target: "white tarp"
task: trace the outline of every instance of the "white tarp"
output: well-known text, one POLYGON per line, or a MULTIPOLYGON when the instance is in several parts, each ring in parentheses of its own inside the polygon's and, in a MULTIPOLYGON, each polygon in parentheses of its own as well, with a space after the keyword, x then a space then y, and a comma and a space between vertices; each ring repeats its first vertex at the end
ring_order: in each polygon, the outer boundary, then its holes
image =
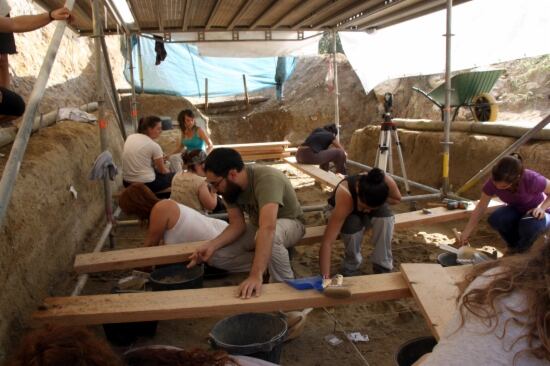
MULTIPOLYGON (((475 67, 526 57, 531 57, 550 53, 550 0, 475 0, 453 7, 452 18, 451 71, 475 67)), ((350 63, 360 79, 366 92, 385 80, 401 77, 445 72, 445 45, 446 11, 440 11, 413 20, 377 31, 371 34, 355 32, 339 32, 343 48, 350 63)))
POLYGON ((240 41, 231 41, 232 37, 232 32, 217 32, 205 33, 205 39, 210 42, 196 42, 200 56, 219 57, 261 57, 284 56, 309 56, 318 54, 318 44, 323 32, 304 32, 304 40, 297 40, 297 31, 280 31, 271 33, 272 39, 278 39, 274 41, 265 41, 265 31, 249 31, 247 32, 239 32, 239 37, 240 41), (222 42, 216 42, 217 39, 222 42))

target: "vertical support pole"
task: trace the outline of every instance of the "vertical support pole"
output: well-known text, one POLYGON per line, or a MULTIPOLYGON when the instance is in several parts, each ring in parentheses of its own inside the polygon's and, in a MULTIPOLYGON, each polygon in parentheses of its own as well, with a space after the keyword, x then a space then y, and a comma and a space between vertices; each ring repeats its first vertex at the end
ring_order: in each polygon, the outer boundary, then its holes
POLYGON ((450 147, 451 143, 450 140, 451 106, 451 95, 452 91, 451 78, 451 39, 452 35, 451 31, 452 17, 452 0, 447 0, 446 33, 445 35, 446 39, 446 54, 445 77, 445 83, 446 87, 445 94, 444 121, 444 131, 443 152, 443 162, 442 173, 443 183, 442 190, 444 195, 448 193, 450 189, 449 180, 449 170, 450 164, 449 160, 450 156, 450 147))
POLYGON ((138 65, 140 82, 141 90, 140 89, 140 94, 144 94, 144 81, 143 68, 142 59, 141 44, 140 35, 137 36, 138 41, 137 46, 138 44, 138 65))
MULTIPOLYGON (((93 12, 93 24, 95 51, 96 74, 97 76, 96 81, 98 108, 98 122, 100 141, 101 151, 103 152, 108 150, 108 138, 107 133, 108 123, 105 117, 105 93, 103 79, 103 67, 101 38, 103 37, 103 33, 101 21, 101 16, 99 0, 92 0, 93 12)), ((104 187, 104 192, 105 210, 107 223, 115 223, 112 208, 112 195, 109 177, 106 174, 103 179, 104 187)), ((110 247, 114 248, 114 239, 112 235, 109 235, 110 247)))
POLYGON ((247 87, 246 79, 246 75, 244 73, 243 76, 243 81, 244 89, 245 99, 246 107, 249 108, 249 97, 247 87))
POLYGON ((339 143, 340 141, 340 128, 339 107, 339 95, 338 76, 338 72, 336 56, 337 50, 337 38, 336 40, 337 33, 335 29, 332 30, 333 50, 333 59, 334 81, 334 122, 336 126, 338 132, 336 138, 339 143))
MULTIPOLYGON (((0 181, 0 226, 6 215, 8 206, 21 165, 22 160, 31 134, 36 113, 40 102, 44 94, 45 89, 67 24, 65 21, 58 21, 46 54, 27 104, 23 117, 3 172, 0 181)), ((75 0, 67 0, 65 6, 70 10, 72 10, 75 0)))
POLYGON ((205 105, 204 103, 205 112, 207 112, 208 108, 208 78, 205 78, 205 105))
POLYGON ((138 118, 136 95, 135 89, 134 70, 133 59, 131 43, 131 36, 127 36, 127 57, 129 64, 130 79, 131 89, 131 105, 130 110, 134 132, 137 132, 138 128, 138 121, 137 116, 138 118))

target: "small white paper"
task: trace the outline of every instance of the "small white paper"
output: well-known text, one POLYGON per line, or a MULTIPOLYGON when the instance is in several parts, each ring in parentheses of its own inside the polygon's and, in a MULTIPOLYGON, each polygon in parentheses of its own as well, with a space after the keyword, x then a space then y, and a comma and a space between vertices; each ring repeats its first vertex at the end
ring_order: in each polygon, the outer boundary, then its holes
POLYGON ((369 340, 369 338, 367 334, 364 334, 364 335, 359 332, 353 332, 349 333, 346 333, 347 338, 351 341, 354 342, 368 342, 369 340))
POLYGON ((76 198, 77 200, 78 193, 75 188, 71 185, 69 189, 69 190, 72 194, 75 200, 76 198))
POLYGON ((343 341, 343 340, 333 334, 330 334, 324 337, 325 341, 331 345, 332 346, 337 346, 344 342, 343 341))

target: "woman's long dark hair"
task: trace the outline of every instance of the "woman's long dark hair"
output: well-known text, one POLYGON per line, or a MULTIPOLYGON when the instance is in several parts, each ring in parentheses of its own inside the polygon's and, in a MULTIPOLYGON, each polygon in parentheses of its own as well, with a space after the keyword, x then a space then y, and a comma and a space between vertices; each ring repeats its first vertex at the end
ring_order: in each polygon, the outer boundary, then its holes
POLYGON ((385 203, 389 194, 389 188, 385 181, 385 174, 380 168, 374 168, 367 174, 363 174, 359 176, 358 192, 358 196, 361 201, 372 208, 378 207, 385 203))
POLYGON ((147 130, 150 128, 154 128, 157 124, 161 122, 161 119, 157 116, 146 116, 148 117, 143 117, 139 120, 138 127, 138 133, 147 134, 147 130))
POLYGON ((508 156, 504 157, 493 167, 492 172, 492 178, 493 182, 503 182, 507 183, 512 184, 511 190, 516 190, 524 170, 522 158, 519 154, 515 153, 508 156))
POLYGON ((161 200, 143 183, 134 183, 124 189, 119 198, 119 206, 124 213, 131 215, 136 215, 143 223, 147 223, 151 212, 156 203, 161 200))

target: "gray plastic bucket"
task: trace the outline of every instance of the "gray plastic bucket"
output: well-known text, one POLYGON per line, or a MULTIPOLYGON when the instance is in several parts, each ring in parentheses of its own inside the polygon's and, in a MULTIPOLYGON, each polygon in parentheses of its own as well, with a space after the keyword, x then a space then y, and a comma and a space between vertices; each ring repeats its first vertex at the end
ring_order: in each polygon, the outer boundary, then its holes
POLYGON ((448 252, 444 252, 444 253, 439 254, 436 261, 444 267, 455 266, 459 265, 461 264, 457 262, 457 254, 448 252))
POLYGON ((187 289, 193 289, 202 288, 203 286, 204 267, 201 265, 188 269, 185 264, 181 263, 157 267, 150 275, 150 282, 153 291, 161 291, 187 289))
POLYGON ((171 130, 173 127, 172 121, 171 117, 167 116, 163 116, 159 117, 161 120, 161 126, 162 130, 171 130))
POLYGON ((288 328, 286 321, 281 317, 268 314, 258 313, 245 313, 226 318, 216 323, 210 334, 211 343, 214 348, 222 349, 230 354, 239 355, 244 355, 254 357, 278 364, 281 356, 283 344, 288 328))
POLYGON ((396 354, 394 359, 397 366, 410 366, 412 365, 425 354, 431 352, 437 343, 436 339, 431 336, 425 336, 410 340, 401 345, 398 350, 396 354))

